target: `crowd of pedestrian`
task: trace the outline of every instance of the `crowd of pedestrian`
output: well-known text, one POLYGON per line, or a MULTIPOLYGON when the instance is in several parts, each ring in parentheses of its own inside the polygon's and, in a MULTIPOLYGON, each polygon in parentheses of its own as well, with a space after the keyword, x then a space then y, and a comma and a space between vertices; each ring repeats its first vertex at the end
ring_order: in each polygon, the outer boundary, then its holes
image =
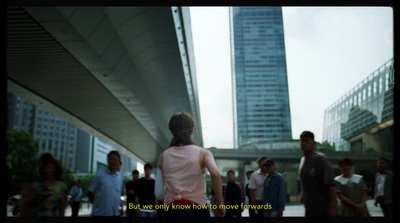
MULTIPOLYGON (((283 174, 277 170, 276 162, 271 158, 264 156, 257 159, 258 169, 245 172, 249 183, 244 186, 236 178, 234 170, 227 171, 227 180, 225 184, 211 152, 198 146, 192 139, 195 124, 190 114, 184 112, 172 116, 169 123, 169 128, 173 136, 169 148, 160 154, 155 173, 155 179, 152 178, 153 167, 150 163, 144 164, 144 177, 140 178, 139 170, 132 170, 132 180, 125 183, 120 170, 122 164, 118 151, 111 151, 107 156, 107 168, 97 172, 90 184, 87 195, 92 205, 92 218, 94 223, 109 218, 110 222, 118 222, 121 216, 127 216, 130 222, 139 217, 160 217, 163 222, 187 222, 187 217, 193 217, 204 222, 210 222, 210 210, 194 208, 198 205, 207 206, 205 174, 207 169, 210 173, 212 185, 212 197, 213 211, 217 217, 242 217, 243 207, 247 195, 250 219, 254 222, 262 222, 265 217, 283 217, 287 198, 287 186, 283 174), (188 205, 186 209, 173 209, 157 208, 157 204, 176 205, 188 205), (125 192, 127 197, 126 207, 123 206, 120 198, 125 192), (234 209, 226 209, 226 205, 241 207, 234 209)), ((305 130, 300 136, 300 146, 303 153, 299 167, 300 191, 300 201, 304 204, 306 217, 312 221, 316 216, 319 220, 330 217, 365 217, 370 216, 366 203, 368 191, 363 175, 354 174, 353 161, 347 158, 341 159, 338 163, 341 175, 334 176, 333 168, 324 154, 315 150, 314 133, 305 130)), ((69 190, 61 180, 62 169, 60 163, 50 153, 45 153, 39 159, 38 178, 25 183, 21 192, 22 198, 19 202, 20 217, 38 217, 65 216, 65 210, 68 204, 72 207, 72 220, 77 218, 83 195, 81 179, 77 181, 75 186, 69 190), (68 194, 72 196, 68 202, 68 194)), ((377 160, 377 172, 375 178, 375 205, 379 205, 385 217, 392 221, 393 217, 393 172, 388 169, 389 161, 382 157, 377 160)))

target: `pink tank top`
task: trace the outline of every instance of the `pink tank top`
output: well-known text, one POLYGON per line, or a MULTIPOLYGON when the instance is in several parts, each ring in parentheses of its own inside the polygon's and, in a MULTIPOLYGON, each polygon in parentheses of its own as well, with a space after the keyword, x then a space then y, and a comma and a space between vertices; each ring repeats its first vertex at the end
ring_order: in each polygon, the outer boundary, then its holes
POLYGON ((187 146, 175 147, 171 147, 163 153, 163 175, 166 187, 166 191, 164 197, 164 203, 169 204, 177 200, 188 200, 201 205, 206 205, 206 197, 205 199, 206 187, 205 178, 204 174, 200 168, 199 161, 200 152, 203 148, 193 145, 185 145, 187 146))

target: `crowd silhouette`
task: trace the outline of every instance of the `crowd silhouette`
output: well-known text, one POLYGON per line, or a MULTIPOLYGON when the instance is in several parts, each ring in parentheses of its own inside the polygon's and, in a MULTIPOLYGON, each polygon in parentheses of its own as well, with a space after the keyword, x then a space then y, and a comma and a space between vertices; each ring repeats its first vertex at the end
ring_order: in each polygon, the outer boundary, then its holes
MULTIPOLYGON (((224 183, 212 154, 209 150, 200 147, 192 139, 195 124, 191 114, 183 112, 172 116, 169 123, 169 128, 173 137, 168 149, 160 155, 155 171, 155 179, 152 178, 153 166, 149 163, 144 164, 144 175, 141 179, 139 170, 132 170, 132 180, 124 182, 120 169, 122 164, 118 151, 110 151, 107 156, 107 168, 97 172, 90 184, 87 195, 83 194, 80 180, 70 189, 61 180, 62 169, 58 160, 49 153, 45 153, 40 156, 37 177, 25 182, 17 206, 20 217, 64 217, 67 205, 72 207, 72 222, 79 214, 82 197, 87 196, 92 204, 91 215, 94 223, 108 218, 111 222, 119 222, 120 217, 126 216, 129 222, 134 222, 136 218, 147 218, 158 217, 161 222, 188 222, 188 218, 203 222, 210 222, 210 211, 217 217, 242 217, 243 209, 248 208, 251 222, 263 222, 263 219, 271 217, 284 217, 287 198, 287 187, 284 177, 276 166, 273 158, 265 156, 257 158, 258 169, 246 172, 249 183, 244 186, 235 176, 235 171, 231 170, 227 171, 227 182, 224 183), (211 202, 207 203, 205 174, 208 169, 212 183, 212 195, 211 202), (126 206, 122 205, 121 196, 127 194, 126 206), (72 196, 68 202, 68 194, 72 196), (173 206, 185 208, 169 208, 173 206)), ((311 222, 332 217, 370 217, 366 202, 369 190, 362 175, 354 174, 353 161, 345 157, 339 161, 340 175, 335 176, 331 165, 324 154, 315 150, 314 133, 305 130, 300 136, 300 146, 303 153, 299 163, 300 199, 305 208, 305 217, 311 222)), ((374 192, 375 206, 380 206, 383 214, 389 221, 393 221, 393 172, 388 169, 389 161, 381 156, 376 162, 377 172, 375 176, 374 192)))

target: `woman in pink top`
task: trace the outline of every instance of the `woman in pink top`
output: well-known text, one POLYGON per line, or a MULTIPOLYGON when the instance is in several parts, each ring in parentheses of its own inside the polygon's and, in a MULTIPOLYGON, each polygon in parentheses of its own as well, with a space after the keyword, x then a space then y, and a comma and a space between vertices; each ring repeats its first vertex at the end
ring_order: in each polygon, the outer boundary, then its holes
POLYGON ((164 222, 176 222, 184 219, 176 217, 196 217, 197 221, 209 221, 210 214, 208 209, 198 208, 191 205, 202 206, 207 205, 205 196, 206 186, 204 174, 207 168, 210 172, 213 188, 216 195, 216 204, 218 208, 213 210, 217 216, 221 217, 225 215, 225 209, 218 207, 223 204, 222 191, 222 184, 221 177, 211 152, 196 145, 192 138, 194 127, 194 121, 190 114, 185 112, 171 116, 169 124, 169 128, 173 136, 169 149, 162 153, 159 158, 156 180, 156 195, 157 199, 164 199, 164 203, 170 207, 164 212, 164 222), (189 205, 188 209, 173 209, 171 205, 189 205), (158 189, 163 182, 165 186, 165 193, 159 192, 163 190, 158 189))

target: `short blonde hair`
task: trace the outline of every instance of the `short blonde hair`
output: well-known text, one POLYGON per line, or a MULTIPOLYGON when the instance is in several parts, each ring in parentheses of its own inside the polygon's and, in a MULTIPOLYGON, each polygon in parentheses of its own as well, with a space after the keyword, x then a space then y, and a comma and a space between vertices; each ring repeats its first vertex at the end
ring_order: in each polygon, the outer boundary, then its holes
POLYGON ((262 156, 264 157, 259 157, 257 160, 257 164, 259 164, 262 160, 269 159, 268 157, 262 156))

